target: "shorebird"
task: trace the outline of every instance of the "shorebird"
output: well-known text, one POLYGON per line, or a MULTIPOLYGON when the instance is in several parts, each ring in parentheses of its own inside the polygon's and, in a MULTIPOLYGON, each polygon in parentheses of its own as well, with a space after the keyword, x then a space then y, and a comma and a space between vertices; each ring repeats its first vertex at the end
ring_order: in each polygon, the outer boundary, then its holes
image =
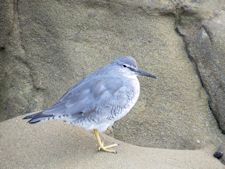
POLYGON ((104 145, 99 132, 104 132, 109 127, 113 125, 115 121, 119 120, 127 114, 135 104, 137 102, 140 92, 140 85, 137 76, 145 76, 153 78, 157 77, 138 68, 136 60, 130 56, 123 56, 112 61, 112 62, 92 73, 76 84, 71 88, 52 106, 34 114, 24 117, 24 119, 29 119, 28 123, 32 124, 53 119, 60 119, 70 124, 82 127, 88 130, 92 130, 97 140, 99 146, 97 150, 102 151, 115 153, 116 151, 111 148, 118 146, 118 144, 104 145))

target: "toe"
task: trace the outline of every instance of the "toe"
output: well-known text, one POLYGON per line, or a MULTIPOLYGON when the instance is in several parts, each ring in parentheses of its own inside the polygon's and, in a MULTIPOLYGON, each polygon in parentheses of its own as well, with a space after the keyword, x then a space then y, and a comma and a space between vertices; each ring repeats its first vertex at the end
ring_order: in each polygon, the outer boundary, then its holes
POLYGON ((113 145, 104 146, 104 148, 107 148, 105 149, 115 147, 119 145, 117 144, 111 144, 113 145))
POLYGON ((117 151, 116 150, 110 149, 107 147, 99 147, 98 150, 99 151, 107 152, 112 153, 117 153, 117 151))

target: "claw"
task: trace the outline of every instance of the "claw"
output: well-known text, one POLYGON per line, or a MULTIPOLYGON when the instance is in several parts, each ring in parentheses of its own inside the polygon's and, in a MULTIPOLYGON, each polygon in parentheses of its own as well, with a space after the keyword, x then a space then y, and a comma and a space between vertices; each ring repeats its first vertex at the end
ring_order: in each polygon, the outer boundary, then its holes
POLYGON ((106 149, 118 146, 118 144, 114 144, 110 145, 104 146, 106 149))
POLYGON ((107 152, 112 153, 117 153, 116 150, 110 149, 117 146, 119 145, 117 144, 115 144, 104 146, 104 142, 102 142, 102 141, 99 134, 98 130, 94 129, 94 133, 97 139, 99 145, 98 150, 99 151, 107 152))
POLYGON ((107 148, 112 146, 109 146, 111 145, 107 146, 103 147, 105 146, 101 147, 100 148, 99 146, 98 151, 102 151, 111 153, 115 153, 116 155, 117 151, 115 150, 107 148))

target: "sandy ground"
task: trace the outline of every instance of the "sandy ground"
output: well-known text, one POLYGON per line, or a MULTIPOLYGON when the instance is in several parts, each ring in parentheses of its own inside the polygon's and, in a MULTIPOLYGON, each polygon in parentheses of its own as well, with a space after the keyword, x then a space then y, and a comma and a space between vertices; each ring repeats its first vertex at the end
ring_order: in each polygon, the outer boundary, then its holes
POLYGON ((104 168, 127 169, 147 168, 156 169, 224 169, 225 167, 217 160, 212 157, 214 149, 209 147, 199 150, 175 150, 151 148, 140 147, 121 142, 103 134, 106 143, 110 143, 115 142, 120 144, 117 149, 118 153, 114 154, 99 152, 96 151, 96 141, 92 134, 82 129, 65 124, 61 122, 55 121, 31 125, 22 120, 22 117, 18 117, 13 119, 6 121, 0 123, 0 168, 3 169, 33 169, 37 168, 58 169, 64 168, 68 169, 72 168, 81 169, 106 169, 104 168))

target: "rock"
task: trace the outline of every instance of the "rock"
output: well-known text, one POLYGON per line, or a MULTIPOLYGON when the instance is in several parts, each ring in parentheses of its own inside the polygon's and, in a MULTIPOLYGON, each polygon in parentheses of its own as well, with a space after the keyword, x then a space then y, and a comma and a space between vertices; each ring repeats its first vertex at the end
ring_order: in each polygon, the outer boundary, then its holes
POLYGON ((210 108, 218 122, 220 128, 225 133, 225 104, 224 106, 225 96, 224 92, 225 90, 225 75, 224 77, 225 68, 224 70, 225 59, 223 56, 225 55, 225 51, 224 47, 225 43, 225 22, 224 24, 225 16, 225 12, 222 10, 216 10, 213 17, 205 18, 200 22, 197 20, 187 21, 187 17, 182 18, 178 27, 178 30, 184 38, 184 41, 186 45, 188 55, 196 67, 196 71, 198 74, 202 84, 207 93, 209 97, 209 102, 210 108), (186 22, 185 25, 181 22, 186 22))
POLYGON ((205 21, 203 26, 204 26, 206 34, 207 34, 210 41, 209 46, 203 46, 203 48, 208 47, 207 53, 203 53, 209 58, 205 63, 205 60, 202 64, 202 70, 201 71, 204 78, 204 83, 208 92, 210 96, 210 103, 212 111, 218 121, 220 127, 225 134, 225 107, 224 103, 225 99, 225 67, 224 69, 225 60, 224 55, 225 57, 225 51, 224 47, 225 43, 225 22, 224 24, 225 18, 225 12, 223 11, 222 11, 216 15, 213 19, 205 21), (207 66, 210 65, 212 66, 207 66))
POLYGON ((212 157, 213 148, 211 147, 199 150, 174 150, 140 147, 121 142, 104 135, 103 136, 106 143, 110 143, 115 142, 121 145, 117 148, 118 154, 113 154, 97 152, 96 141, 93 134, 78 128, 58 121, 54 121, 46 123, 40 123, 33 125, 23 122, 21 115, 20 117, 5 121, 0 123, 0 160, 1 158, 0 168, 4 169, 8 168, 13 169, 38 169, 43 168, 52 169, 65 168, 70 169, 74 168, 79 169, 96 169, 115 168, 128 169, 126 168, 134 169, 138 168, 171 169, 188 169, 192 168, 199 169, 222 169, 225 167, 218 160, 212 157))
POLYGON ((213 155, 213 156, 219 160, 225 165, 225 154, 224 156, 225 150, 225 145, 223 144, 221 144, 217 149, 213 155))
MULTIPOLYGON (((157 75, 158 80, 140 78, 141 84, 141 95, 137 104, 131 112, 114 126, 113 135, 119 139, 136 145, 182 149, 193 149, 200 148, 210 143, 217 145, 221 143, 224 139, 217 127, 217 124, 208 106, 208 98, 196 72, 188 57, 182 37, 174 30, 177 23, 175 13, 179 16, 183 13, 182 3, 180 6, 168 1, 163 10, 156 8, 159 3, 153 1, 149 4, 145 1, 57 1, 49 0, 44 2, 38 1, 17 1, 8 0, 0 2, 3 7, 0 24, 5 26, 1 38, 1 44, 5 49, 0 51, 2 65, 0 75, 0 105, 0 119, 4 120, 20 114, 39 110, 52 104, 72 85, 97 68, 111 61, 117 55, 131 55, 135 57, 142 68, 157 75), (177 13, 173 11, 181 11, 177 13)), ((195 8, 183 8, 192 12, 197 18, 202 16, 197 14, 195 8)), ((196 23, 201 19, 195 19, 196 23)))

